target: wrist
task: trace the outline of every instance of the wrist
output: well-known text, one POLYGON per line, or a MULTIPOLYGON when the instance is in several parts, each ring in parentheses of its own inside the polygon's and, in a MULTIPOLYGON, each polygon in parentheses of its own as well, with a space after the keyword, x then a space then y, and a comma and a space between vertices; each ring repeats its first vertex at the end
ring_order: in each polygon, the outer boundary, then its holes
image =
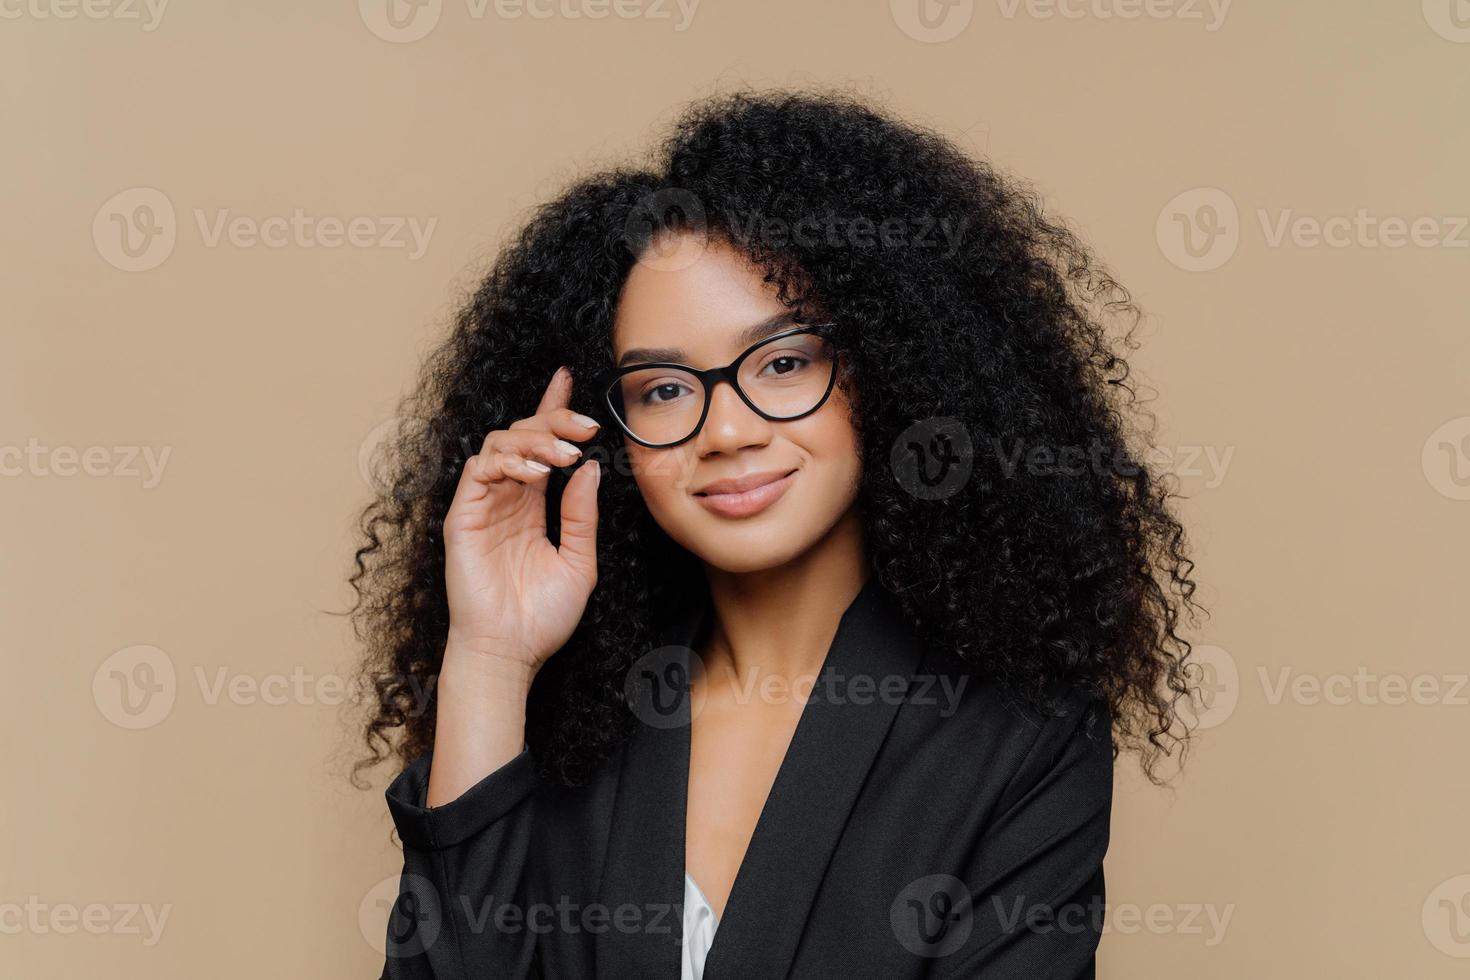
POLYGON ((531 664, 518 657, 468 648, 451 640, 446 646, 438 683, 441 693, 446 689, 465 690, 479 696, 490 696, 500 700, 507 700, 524 704, 537 671, 531 664))

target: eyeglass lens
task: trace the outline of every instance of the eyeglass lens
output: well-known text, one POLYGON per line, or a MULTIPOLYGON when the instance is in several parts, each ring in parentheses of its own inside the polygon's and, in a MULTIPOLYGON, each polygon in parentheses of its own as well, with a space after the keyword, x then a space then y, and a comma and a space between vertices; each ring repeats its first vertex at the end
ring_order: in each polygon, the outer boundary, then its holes
MULTIPOLYGON (((828 390, 834 365, 830 343, 815 334, 807 333, 777 338, 756 347, 741 363, 737 373, 738 385, 747 398, 762 412, 775 419, 792 418, 812 411, 828 390)), ((706 390, 698 377, 687 370, 665 367, 651 367, 622 374, 612 386, 609 401, 623 423, 640 441, 658 445, 678 442, 693 434, 705 409, 706 390)))

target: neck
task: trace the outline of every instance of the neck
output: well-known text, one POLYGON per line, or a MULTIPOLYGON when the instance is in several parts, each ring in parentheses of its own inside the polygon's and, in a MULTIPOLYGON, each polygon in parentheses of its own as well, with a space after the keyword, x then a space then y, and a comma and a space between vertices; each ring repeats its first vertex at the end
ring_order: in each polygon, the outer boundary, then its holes
POLYGON ((800 556, 779 567, 749 573, 731 573, 705 566, 713 610, 712 623, 702 655, 708 676, 724 675, 742 684, 773 675, 787 681, 816 675, 821 668, 842 615, 871 575, 865 556, 861 525, 856 509, 850 509, 825 536, 800 556))

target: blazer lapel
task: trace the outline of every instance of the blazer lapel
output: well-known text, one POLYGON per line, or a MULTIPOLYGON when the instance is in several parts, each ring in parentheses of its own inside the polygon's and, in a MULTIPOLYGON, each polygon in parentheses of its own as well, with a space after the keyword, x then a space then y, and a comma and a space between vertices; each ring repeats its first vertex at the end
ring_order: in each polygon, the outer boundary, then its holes
MULTIPOLYGON (((820 883, 858 793, 904 697, 923 648, 893 598, 872 575, 842 615, 815 688, 800 717, 736 877, 705 965, 704 980, 786 976, 820 883)), ((599 894, 604 913, 596 943, 597 976, 676 980, 681 970, 685 837, 691 715, 687 687, 690 648, 712 611, 706 595, 677 614, 659 647, 635 666, 628 694, 642 723, 623 752, 608 848, 599 894)))
POLYGON ((707 599, 681 608, 663 637, 664 646, 654 648, 634 665, 627 688, 633 711, 642 723, 628 742, 623 754, 600 893, 603 917, 596 943, 596 976, 676 980, 681 974, 685 833, 691 715, 688 688, 690 645, 709 612, 707 599))
MULTIPOLYGON (((860 789, 907 691, 923 647, 904 619, 896 601, 873 574, 841 618, 812 696, 803 710, 736 877, 705 965, 704 980, 734 980, 745 977, 780 978, 787 975, 816 893, 860 789)), ((687 795, 687 733, 684 775, 687 795)), ((681 800, 679 820, 685 819, 681 800)))

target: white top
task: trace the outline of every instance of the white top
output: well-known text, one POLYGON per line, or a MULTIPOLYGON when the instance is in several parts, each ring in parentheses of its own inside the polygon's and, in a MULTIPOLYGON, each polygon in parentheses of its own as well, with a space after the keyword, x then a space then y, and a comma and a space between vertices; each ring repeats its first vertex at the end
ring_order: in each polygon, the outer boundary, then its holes
POLYGON ((694 880, 686 872, 685 877, 683 923, 684 943, 682 953, 681 980, 701 980, 707 955, 711 946, 718 923, 712 908, 694 880))

